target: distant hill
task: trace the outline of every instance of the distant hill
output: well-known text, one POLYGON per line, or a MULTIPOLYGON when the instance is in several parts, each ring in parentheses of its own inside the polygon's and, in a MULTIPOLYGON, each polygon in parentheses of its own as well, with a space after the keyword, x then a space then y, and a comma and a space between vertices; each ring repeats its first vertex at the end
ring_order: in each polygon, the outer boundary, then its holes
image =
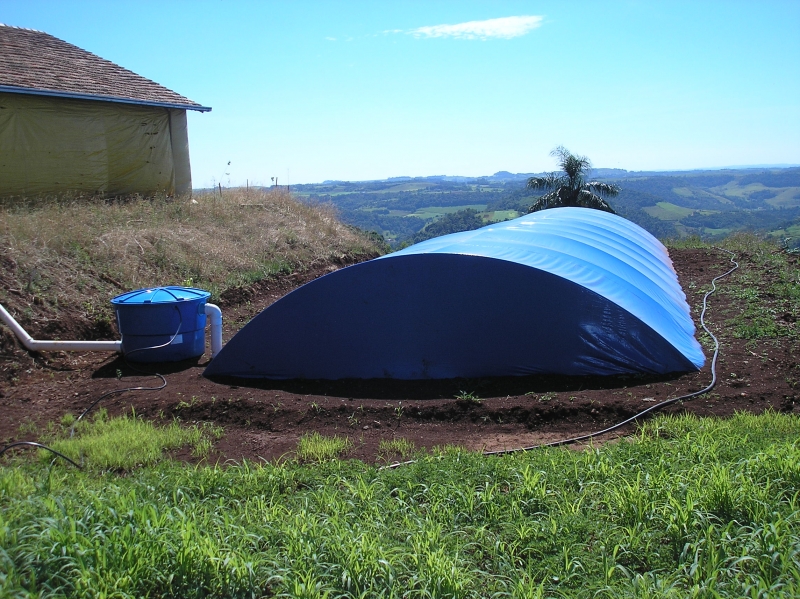
MULTIPOLYGON (((593 169, 591 177, 618 184, 623 191, 610 201, 619 214, 644 227, 659 238, 673 238, 696 234, 708 238, 721 237, 738 230, 752 230, 789 240, 790 245, 800 246, 800 167, 784 168, 750 168, 688 171, 640 172, 606 168, 593 169)), ((460 222, 487 223, 512 218, 524 214, 537 197, 524 187, 528 178, 544 173, 515 173, 500 171, 484 177, 439 176, 417 177, 398 177, 377 181, 328 181, 318 184, 292 186, 292 191, 306 201, 332 203, 344 221, 363 229, 380 233, 394 246, 423 237, 422 229, 444 216, 467 210, 474 211, 477 216, 460 214, 450 219, 460 222)))

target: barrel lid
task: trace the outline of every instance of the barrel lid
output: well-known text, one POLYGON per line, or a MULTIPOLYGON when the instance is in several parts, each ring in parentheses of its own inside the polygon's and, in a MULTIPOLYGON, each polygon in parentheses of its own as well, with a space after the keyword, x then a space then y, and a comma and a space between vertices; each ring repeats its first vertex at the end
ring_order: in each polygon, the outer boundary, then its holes
POLYGON ((194 300, 206 300, 211 296, 210 292, 201 289, 177 286, 148 288, 131 291, 115 297, 111 300, 111 304, 118 305, 157 304, 168 304, 194 300))

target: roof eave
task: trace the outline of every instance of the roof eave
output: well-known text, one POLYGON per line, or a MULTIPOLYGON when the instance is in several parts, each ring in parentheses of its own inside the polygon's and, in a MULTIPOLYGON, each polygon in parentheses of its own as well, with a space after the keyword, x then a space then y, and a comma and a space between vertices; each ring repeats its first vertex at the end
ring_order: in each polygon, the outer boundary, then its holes
POLYGON ((122 97, 103 95, 88 94, 33 88, 25 88, 13 86, 0 85, 0 92, 59 97, 74 99, 101 101, 146 106, 192 110, 200 112, 209 112, 213 108, 192 104, 186 104, 140 100, 122 97))

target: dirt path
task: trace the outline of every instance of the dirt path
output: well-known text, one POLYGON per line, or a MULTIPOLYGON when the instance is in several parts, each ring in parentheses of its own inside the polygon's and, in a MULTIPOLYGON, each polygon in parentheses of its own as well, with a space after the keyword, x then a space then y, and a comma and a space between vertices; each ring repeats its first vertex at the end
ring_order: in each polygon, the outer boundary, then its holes
MULTIPOLYGON (((179 418, 184 422, 210 421, 224 427, 225 433, 208 460, 274 460, 292 453, 300 436, 311 431, 350 436, 355 446, 350 456, 370 461, 398 458, 379 454, 379 441, 405 437, 419 447, 455 444, 474 449, 494 450, 538 444, 601 429, 641 411, 656 402, 701 389, 710 382, 710 355, 704 371, 675 378, 525 377, 437 381, 289 381, 256 381, 242 387, 242 381, 213 382, 201 377, 206 360, 161 366, 169 386, 158 392, 127 392, 110 398, 102 403, 112 415, 131 410, 147 418, 179 418), (480 400, 455 399, 468 393, 480 400)), ((0 441, 34 440, 38 428, 69 413, 78 414, 108 390, 157 382, 130 369, 121 358, 89 353, 42 358, 26 357, 29 368, 20 372, 16 381, 0 383, 0 441)), ((711 394, 664 410, 726 417, 736 411, 797 410, 798 348, 785 338, 749 341, 733 338, 724 323, 741 308, 734 297, 722 293, 712 296, 707 321, 723 344, 718 367, 719 384, 711 394)), ((230 293, 219 300, 226 319, 225 340, 258 312, 290 290, 337 267, 323 267, 307 273, 261 283, 249 289, 230 293)), ((729 268, 728 256, 713 250, 671 250, 671 254, 697 321, 703 288, 716 276, 729 268)))

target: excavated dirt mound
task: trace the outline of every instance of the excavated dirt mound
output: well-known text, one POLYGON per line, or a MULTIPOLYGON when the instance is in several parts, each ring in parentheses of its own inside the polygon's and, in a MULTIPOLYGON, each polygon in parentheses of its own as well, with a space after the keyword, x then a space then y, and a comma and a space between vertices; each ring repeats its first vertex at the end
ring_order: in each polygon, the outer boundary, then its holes
MULTIPOLYGON (((524 377, 434 381, 275 381, 207 380, 201 375, 208 358, 152 367, 164 375, 169 385, 161 391, 132 391, 109 397, 100 404, 113 415, 131 410, 146 418, 177 418, 188 423, 209 421, 225 428, 208 461, 273 460, 291 456, 301 435, 315 431, 325 435, 347 435, 355 444, 349 456, 370 461, 397 459, 378 451, 380 441, 403 437, 421 448, 453 444, 477 450, 494 450, 529 446, 599 430, 630 417, 660 401, 702 389, 710 383, 711 352, 707 349, 708 363, 701 372, 674 377, 524 377)), ((14 380, 0 383, 0 441, 35 440, 35 430, 71 411, 76 416, 106 391, 132 386, 155 386, 161 382, 132 369, 121 357, 90 353, 37 356, 24 352, 6 332, 0 354, 24 364, 14 380)), ((797 411, 800 349, 792 336, 757 340, 735 339, 724 323, 743 308, 734 295, 723 293, 727 283, 722 280, 722 292, 712 296, 706 320, 721 342, 717 387, 709 394, 665 408, 668 413, 690 412, 699 415, 729 416, 736 411, 797 411)), ((296 287, 341 266, 332 265, 229 292, 218 301, 224 312, 226 341, 258 312, 296 287)), ((671 250, 671 254, 697 322, 703 294, 711 279, 731 267, 726 253, 710 250, 671 250)), ((796 327, 792 319, 776 313, 781 326, 796 327)), ((634 431, 632 424, 600 440, 634 431)), ((748 269, 747 257, 741 257, 742 270, 748 269)))

